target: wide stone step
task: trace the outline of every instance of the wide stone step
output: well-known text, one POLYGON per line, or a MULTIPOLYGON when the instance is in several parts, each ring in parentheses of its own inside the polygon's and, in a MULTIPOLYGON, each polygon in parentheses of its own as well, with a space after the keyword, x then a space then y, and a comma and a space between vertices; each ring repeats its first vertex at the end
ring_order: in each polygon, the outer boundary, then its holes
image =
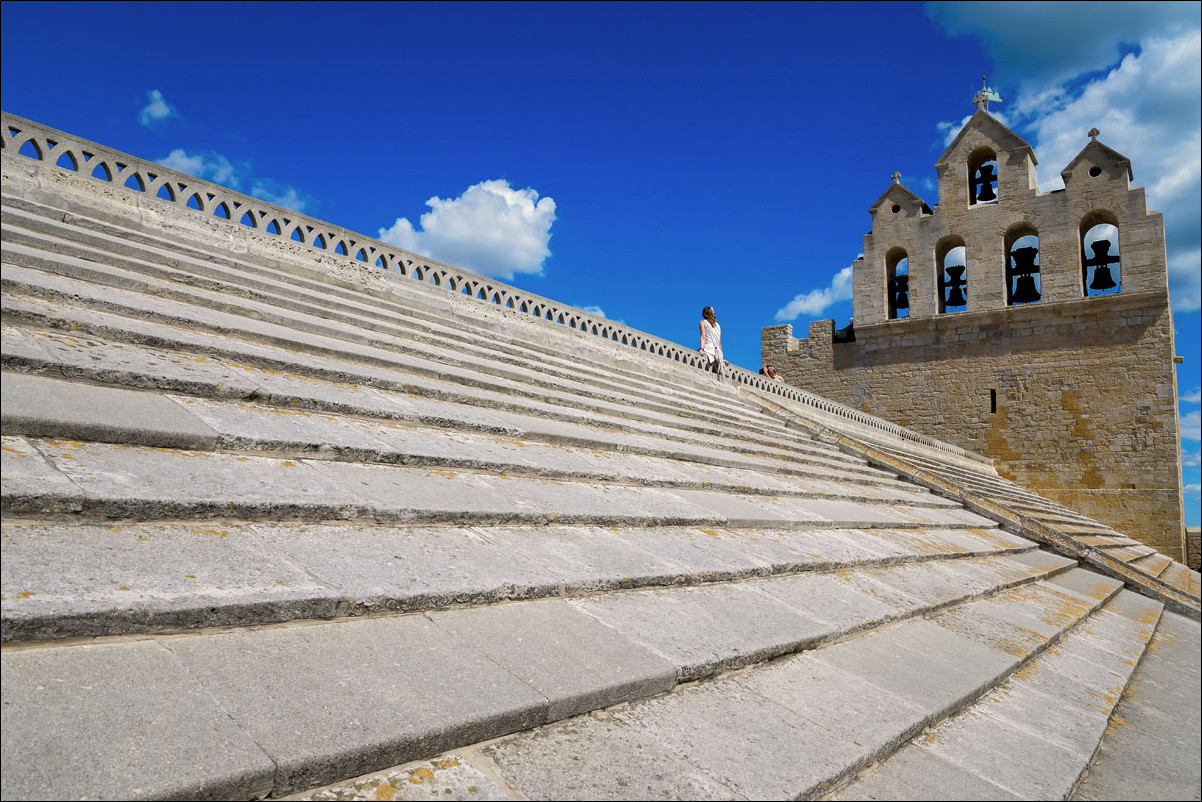
MULTIPOLYGON (((924 730, 991 696, 1000 683, 1023 674, 1036 661, 1069 641, 1074 630, 1092 625, 1092 615, 1120 589, 1115 581, 1098 594, 1107 579, 1081 579, 1074 571, 1010 591, 1029 590, 1032 611, 1062 616, 1063 625, 1026 653, 1016 654, 942 625, 940 616, 925 620, 913 618, 766 664, 539 728, 292 797, 307 799, 378 799, 408 783, 450 797, 573 799, 618 798, 638 799, 661 798, 788 799, 816 797, 884 758, 924 730)), ((991 604, 992 595, 951 608, 963 617, 991 604)))
POLYGON ((1202 751, 1202 706, 1196 702, 1201 681, 1198 660, 1202 645, 1199 623, 1165 610, 1154 635, 1114 713, 1096 754, 1070 798, 1076 800, 1150 799, 1167 800, 1193 800, 1199 798, 1202 787, 1202 765, 1197 758, 1202 751))
MULTIPOLYGON (((293 347, 272 337, 256 338, 254 330, 238 330, 241 340, 227 334, 199 331, 182 318, 173 326, 104 311, 74 307, 66 298, 56 303, 6 295, 2 303, 6 321, 66 329, 74 333, 54 355, 64 360, 73 360, 86 371, 87 360, 69 352, 83 346, 95 356, 108 339, 175 352, 171 357, 151 356, 152 367, 165 361, 186 362, 184 370, 200 380, 210 365, 194 365, 197 358, 240 370, 249 365, 287 375, 301 380, 316 378, 339 384, 337 397, 351 395, 342 391, 344 385, 378 388, 423 397, 504 410, 613 429, 635 431, 668 439, 689 441, 818 464, 843 466, 863 462, 795 433, 773 439, 742 428, 694 422, 690 416, 666 417, 633 413, 621 407, 602 408, 573 396, 533 394, 520 382, 453 371, 432 371, 422 360, 399 360, 378 349, 341 351, 328 341, 309 342, 301 335, 286 334, 293 347), (78 336, 82 330, 95 335, 101 342, 78 336)), ((20 359, 36 367, 49 361, 44 351, 57 343, 42 337, 38 342, 26 341, 25 348, 5 346, 5 363, 20 359)), ((118 349, 117 361, 129 359, 128 349, 118 349)), ((238 395, 237 382, 224 395, 238 395)))
POLYGON ((761 496, 685 488, 663 488, 579 480, 549 480, 474 471, 458 471, 308 458, 291 459, 84 442, 4 437, 4 511, 14 515, 37 515, 47 510, 135 520, 183 518, 207 519, 234 516, 253 519, 312 521, 366 519, 403 522, 508 523, 582 523, 602 525, 696 525, 859 527, 990 527, 993 522, 958 507, 938 507, 820 497, 761 496))
MULTIPOLYGON (((71 224, 5 207, 4 240, 41 252, 49 251, 157 278, 184 282, 190 288, 200 287, 218 292, 216 301, 242 295, 293 311, 303 311, 415 340, 424 346, 431 342, 451 345, 455 351, 442 353, 454 359, 463 352, 485 354, 489 360, 522 365, 558 377, 611 385, 619 375, 623 390, 659 404, 668 399, 687 407, 704 397, 707 407, 746 419, 754 419, 771 428, 779 428, 780 422, 744 405, 732 407, 728 396, 714 393, 708 381, 696 381, 687 390, 672 383, 650 383, 643 372, 631 370, 609 357, 604 363, 594 358, 599 350, 564 340, 558 347, 540 346, 538 341, 515 339, 509 327, 497 326, 487 317, 457 314, 447 308, 442 317, 430 313, 415 318, 411 304, 343 289, 333 284, 303 278, 237 258, 223 251, 189 254, 177 244, 159 240, 155 246, 131 243, 135 232, 108 224, 108 233, 81 228, 79 216, 71 224)), ((683 379, 690 375, 687 369, 677 371, 683 379)), ((95 265, 88 265, 87 274, 95 274, 95 265)), ((46 265, 46 261, 38 258, 33 264, 46 265)))
POLYGON ((3 308, 51 325, 85 321, 90 329, 109 336, 152 339, 157 348, 81 335, 34 329, 2 328, 4 367, 41 373, 56 372, 70 378, 116 385, 179 391, 204 397, 253 399, 283 408, 339 412, 391 420, 414 420, 433 425, 540 439, 552 442, 668 456, 736 466, 757 464, 791 472, 901 484, 893 477, 867 466, 861 458, 812 447, 803 434, 783 440, 770 449, 738 439, 737 433, 705 435, 624 418, 592 414, 569 407, 562 407, 392 371, 377 370, 225 338, 208 337, 133 321, 106 313, 53 309, 43 302, 6 298, 3 308))
POLYGON ((4 434, 49 438, 294 456, 318 454, 327 459, 360 462, 463 469, 515 475, 578 479, 771 495, 825 497, 943 507, 957 506, 952 502, 913 490, 752 470, 677 461, 673 459, 531 443, 521 439, 468 432, 451 435, 443 429, 366 420, 337 414, 315 414, 248 403, 133 391, 18 374, 4 374, 2 423, 4 434))
MULTIPOLYGON (((589 383, 585 371, 561 368, 556 375, 548 370, 547 359, 532 357, 521 361, 515 357, 502 358, 487 348, 487 339, 467 337, 464 333, 407 337, 395 326, 358 315, 336 315, 316 300, 296 310, 277 297, 245 298, 225 292, 224 288, 200 289, 184 283, 148 278, 141 274, 51 251, 7 242, 4 247, 5 285, 14 290, 24 281, 27 289, 89 298, 84 286, 95 285, 105 288, 89 292, 94 302, 98 294, 146 314, 177 322, 189 307, 202 307, 208 314, 193 319, 226 331, 234 320, 247 318, 287 329, 298 335, 315 335, 323 341, 313 345, 328 350, 330 339, 369 348, 385 348, 411 369, 418 369, 411 357, 440 366, 442 372, 464 370, 487 376, 500 376, 523 384, 527 395, 536 387, 541 394, 571 394, 611 408, 616 405, 674 417, 684 410, 699 421, 755 424, 766 432, 784 433, 782 423, 753 410, 739 414, 722 403, 698 404, 695 399, 677 398, 666 404, 663 395, 647 389, 616 386, 614 378, 597 376, 589 383), (24 270, 56 276, 60 281, 38 280, 24 270), (128 293, 146 295, 152 302, 139 303, 128 293), (183 307, 165 305, 167 299, 183 307)), ((281 334, 270 327, 259 326, 258 333, 277 342, 281 334)), ((359 352, 376 362, 379 357, 359 352)))
MULTIPOLYGON (((903 573, 886 569, 899 563, 953 560, 964 573, 958 586, 948 567, 908 570, 906 584, 928 581, 943 594, 923 602, 932 605, 989 577, 1001 584, 1050 573, 1072 565, 1071 561, 1032 549, 1031 542, 991 529, 832 529, 539 526, 452 527, 346 523, 323 525, 211 522, 74 524, 13 522, 3 524, 3 641, 45 640, 336 618, 385 611, 407 612, 529 598, 582 596, 616 589, 661 588, 819 571, 883 569, 861 574, 864 582, 881 572, 901 582, 903 573), (957 558, 1003 556, 1007 561, 968 561, 957 558)), ((918 602, 912 594, 865 607, 887 617, 913 609, 918 602)), ((813 589, 855 583, 814 580, 813 589)), ((869 594, 881 586, 868 581, 869 594)))
POLYGON ((1111 714, 1146 650, 1161 614, 1161 604, 1126 591, 976 704, 913 741, 830 799, 1067 799, 1111 726, 1111 714), (1034 718, 1042 723, 1036 732, 1028 724, 1034 718))
MULTIPOLYGON (((0 654, 4 675, 4 797, 68 795, 86 775, 90 795, 100 797, 245 797, 293 792, 631 701, 631 708, 611 714, 664 746, 705 733, 707 717, 732 713, 731 705, 755 701, 725 723, 721 741, 736 746, 743 728, 766 722, 771 686, 792 681, 772 663, 765 689, 744 689, 741 681, 722 680, 657 697, 686 681, 862 633, 854 639, 787 663, 792 668, 822 663, 821 676, 849 678, 837 696, 813 694, 810 687, 798 698, 823 699, 834 716, 838 699, 856 699, 869 683, 854 680, 868 662, 887 660, 920 678, 960 664, 944 696, 962 697, 1016 666, 1016 659, 911 616, 932 606, 922 599, 943 596, 951 570, 922 592, 912 572, 928 566, 916 563, 871 569, 772 577, 700 586, 618 592, 568 599, 546 599, 320 623, 7 650, 0 654), (872 591, 903 593, 919 603, 909 610, 880 601, 872 591), (850 648, 863 654, 852 669, 840 667, 850 648), (896 627, 876 627, 895 618, 907 619, 896 627), (76 737, 67 741, 58 736, 66 726, 76 737)), ((1040 586, 1066 567, 1055 559, 1038 568, 1011 555, 961 559, 979 579, 958 589, 961 600, 1016 586, 1040 586)), ((945 704, 901 688, 881 699, 842 710, 848 727, 870 709, 906 710, 902 733, 919 726, 945 704)), ((804 730, 781 720, 772 736, 804 730)), ((789 749, 820 741, 817 729, 789 749)), ((769 777, 747 788, 777 788, 769 777)))

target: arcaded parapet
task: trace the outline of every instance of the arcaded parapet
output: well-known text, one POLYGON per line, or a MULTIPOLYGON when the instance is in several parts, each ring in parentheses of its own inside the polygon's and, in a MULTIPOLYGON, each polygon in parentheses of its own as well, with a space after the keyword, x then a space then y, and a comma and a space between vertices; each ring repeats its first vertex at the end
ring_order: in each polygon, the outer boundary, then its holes
POLYGON ((1000 474, 1133 536, 1181 561, 1184 553, 1176 379, 1162 216, 1147 210, 1144 190, 1133 186, 1130 161, 1098 141, 1099 131, 1089 131, 1089 143, 1062 171, 1065 189, 1040 193, 1034 178, 1035 155, 1029 145, 984 110, 979 110, 938 160, 939 204, 933 208, 900 183, 900 174, 871 207, 872 229, 864 238, 864 256, 853 264, 855 341, 834 343, 829 322, 812 325, 809 340, 795 340, 778 326, 763 329, 763 356, 790 383, 992 458, 1000 474))

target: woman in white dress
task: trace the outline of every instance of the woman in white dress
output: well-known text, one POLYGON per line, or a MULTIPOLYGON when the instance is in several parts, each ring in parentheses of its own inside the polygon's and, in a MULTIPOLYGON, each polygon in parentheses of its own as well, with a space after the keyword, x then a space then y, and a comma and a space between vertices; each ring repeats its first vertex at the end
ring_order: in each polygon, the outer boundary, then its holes
POLYGON ((721 327, 717 322, 713 307, 707 306, 702 311, 702 318, 700 322, 700 344, 699 351, 706 361, 705 369, 721 377, 721 368, 724 362, 721 341, 721 327))

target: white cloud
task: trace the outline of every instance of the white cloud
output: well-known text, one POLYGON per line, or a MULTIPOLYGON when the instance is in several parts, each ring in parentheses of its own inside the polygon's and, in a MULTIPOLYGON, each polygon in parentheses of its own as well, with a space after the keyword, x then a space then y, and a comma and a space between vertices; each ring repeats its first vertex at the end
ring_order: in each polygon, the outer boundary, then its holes
MULTIPOLYGON (((1113 2, 1087 14, 1077 2, 952 2, 927 4, 927 14, 949 34, 977 36, 989 53, 996 72, 989 82, 1019 87, 1008 106, 1037 152, 1039 189, 1049 191, 1063 186, 1058 173, 1089 142, 1086 133, 1095 126, 1101 130, 1100 141, 1131 159, 1136 185, 1146 187, 1149 209, 1164 213, 1170 292, 1175 312, 1202 308, 1202 265, 1198 243, 1202 235, 1202 125, 1198 99, 1202 89, 1202 37, 1196 3, 1113 2)), ((948 143, 962 124, 946 123, 939 127, 948 143)))
POLYGON ((295 188, 286 186, 280 186, 268 179, 262 179, 255 182, 251 189, 250 194, 267 202, 299 212, 303 212, 308 204, 309 200, 301 196, 295 188))
POLYGON ((1182 464, 1183 468, 1195 468, 1202 467, 1202 452, 1186 453, 1183 452, 1182 457, 1182 464))
POLYGON ((156 89, 147 93, 147 105, 142 108, 139 114, 139 120, 142 125, 149 128, 160 126, 167 120, 178 115, 174 107, 167 103, 161 91, 156 89))
POLYGON ((1122 57, 1124 45, 1135 45, 1150 37, 1169 35, 1198 26, 1197 4, 1185 2, 1109 2, 1083 11, 1080 3, 1006 0, 979 2, 934 2, 926 4, 926 14, 950 36, 971 36, 982 41, 996 72, 990 82, 1019 86, 1022 95, 1034 99, 1054 97, 1057 87, 1083 74, 1108 69, 1122 57))
POLYGON ((1202 485, 1195 483, 1191 483, 1183 486, 1184 495, 1189 496, 1197 496, 1202 495, 1202 485))
POLYGON ((1179 401, 1184 403, 1195 404, 1202 403, 1202 388, 1196 386, 1192 391, 1183 394, 1179 394, 1179 401))
POLYGON ((157 164, 235 189, 241 185, 237 169, 227 158, 213 151, 189 155, 184 149, 178 148, 171 151, 169 155, 156 160, 157 164))
POLYGON ((828 287, 799 294, 784 307, 775 313, 775 319, 779 322, 795 320, 802 314, 817 315, 836 303, 852 299, 852 276, 853 270, 850 265, 835 275, 828 287))
POLYGON ((585 306, 579 307, 582 311, 599 318, 607 318, 607 317, 603 309, 594 305, 585 306))
POLYGON ((1194 441, 1202 440, 1202 412, 1198 411, 1194 411, 1180 417, 1180 427, 1182 439, 1196 440, 1194 441))
POLYGON ((398 218, 391 228, 379 230, 379 238, 397 246, 449 264, 470 269, 485 275, 511 280, 516 273, 541 274, 544 262, 551 254, 548 245, 557 207, 551 197, 539 198, 539 193, 531 188, 515 191, 506 180, 489 180, 471 186, 455 199, 443 199, 436 196, 426 201, 431 210, 420 217, 420 231, 406 218, 398 218))

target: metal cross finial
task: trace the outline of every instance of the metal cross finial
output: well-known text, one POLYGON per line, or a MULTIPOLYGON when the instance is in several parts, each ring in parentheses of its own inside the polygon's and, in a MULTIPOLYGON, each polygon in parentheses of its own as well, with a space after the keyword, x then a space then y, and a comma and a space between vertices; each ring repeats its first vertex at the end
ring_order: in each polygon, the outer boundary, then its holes
POLYGON ((902 175, 899 171, 895 171, 892 175, 893 182, 900 184, 900 179, 902 175))
POLYGON ((1092 139, 1096 139, 1100 134, 1100 130, 1094 127, 1089 130, 1088 135, 1092 139))
POLYGON ((991 88, 986 85, 986 76, 982 76, 982 89, 978 91, 974 97, 973 102, 978 109, 989 112, 989 102, 1002 102, 1002 98, 991 88))

